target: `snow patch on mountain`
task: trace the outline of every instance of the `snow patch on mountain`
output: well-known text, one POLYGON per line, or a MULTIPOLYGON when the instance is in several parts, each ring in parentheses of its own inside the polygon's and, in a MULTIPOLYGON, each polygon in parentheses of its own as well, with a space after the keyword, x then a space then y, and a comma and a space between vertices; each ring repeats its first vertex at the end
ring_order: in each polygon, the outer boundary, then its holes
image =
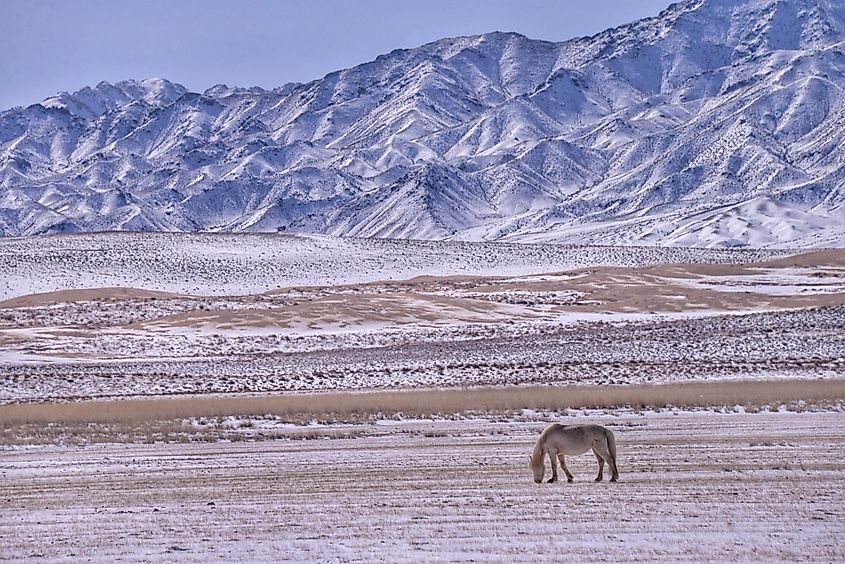
POLYGON ((61 93, 33 106, 0 112, 0 235, 20 235, 100 230, 297 232, 378 237, 703 246, 839 246, 845 238, 845 50, 845 5, 837 0, 688 0, 671 5, 659 15, 587 37, 556 43, 504 32, 439 40, 414 49, 402 49, 302 85, 293 83, 271 90, 217 85, 199 94, 164 79, 129 80, 61 93))

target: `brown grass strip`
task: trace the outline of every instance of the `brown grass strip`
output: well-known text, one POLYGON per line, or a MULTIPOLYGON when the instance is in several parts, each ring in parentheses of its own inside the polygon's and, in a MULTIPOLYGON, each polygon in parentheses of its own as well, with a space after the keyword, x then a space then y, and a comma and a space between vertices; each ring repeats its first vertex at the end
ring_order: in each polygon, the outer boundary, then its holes
POLYGON ((249 397, 238 396, 220 397, 157 398, 63 403, 19 404, 0 406, 0 426, 6 427, 19 424, 138 423, 198 417, 253 416, 274 416, 293 421, 312 420, 359 420, 381 416, 389 417, 400 413, 410 417, 449 415, 471 412, 496 412, 530 409, 547 410, 626 407, 659 409, 671 406, 686 408, 730 406, 762 407, 803 402, 806 406, 835 404, 845 402, 845 380, 815 380, 811 381, 731 381, 658 385, 610 386, 521 387, 359 392, 300 393, 285 395, 249 397))

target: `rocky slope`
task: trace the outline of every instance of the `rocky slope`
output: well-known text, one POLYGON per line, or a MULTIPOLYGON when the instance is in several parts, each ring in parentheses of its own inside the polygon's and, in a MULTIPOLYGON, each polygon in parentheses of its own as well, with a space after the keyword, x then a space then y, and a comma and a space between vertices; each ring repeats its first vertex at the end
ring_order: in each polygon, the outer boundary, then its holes
POLYGON ((554 44, 506 32, 442 40, 413 49, 393 51, 371 62, 304 84, 289 84, 273 90, 216 86, 199 95, 162 79, 107 83, 0 113, 0 235, 106 230, 303 232, 370 237, 577 242, 703 246, 845 246, 845 52, 845 5, 836 0, 690 0, 672 5, 658 16, 587 37, 554 44))

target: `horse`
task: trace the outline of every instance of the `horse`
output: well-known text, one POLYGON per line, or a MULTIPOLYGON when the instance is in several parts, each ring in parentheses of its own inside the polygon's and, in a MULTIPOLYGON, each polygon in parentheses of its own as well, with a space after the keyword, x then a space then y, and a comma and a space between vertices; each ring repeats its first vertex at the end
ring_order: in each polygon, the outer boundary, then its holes
POLYGON ((558 481, 557 462, 558 458, 569 483, 573 482, 574 478, 565 463, 564 455, 577 455, 582 454, 592 449, 598 463, 598 475, 594 481, 599 482, 603 480, 603 469, 606 461, 611 471, 611 482, 617 482, 618 474, 616 463, 616 446, 614 434, 603 426, 592 424, 564 425, 555 423, 548 426, 540 435, 534 446, 533 453, 529 457, 529 466, 532 470, 535 483, 542 483, 545 473, 544 457, 548 454, 553 472, 547 483, 553 483, 558 481))

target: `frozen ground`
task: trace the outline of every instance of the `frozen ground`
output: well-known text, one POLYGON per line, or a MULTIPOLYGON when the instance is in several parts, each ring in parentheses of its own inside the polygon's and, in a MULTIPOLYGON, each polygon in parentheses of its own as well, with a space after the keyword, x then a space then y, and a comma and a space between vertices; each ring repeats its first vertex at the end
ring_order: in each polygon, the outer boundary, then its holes
MULTIPOLYGON (((469 326, 429 332, 388 332, 363 340, 357 335, 288 340, 271 337, 256 341, 254 337, 225 339, 208 336, 207 347, 220 351, 210 356, 158 357, 152 348, 146 358, 138 343, 135 359, 44 362, 12 357, 0 366, 1 402, 168 394, 278 392, 282 391, 527 384, 616 384, 661 383, 717 379, 842 378, 845 368, 845 311, 843 307, 761 314, 735 315, 630 323, 595 323, 568 325, 469 326), (267 353, 260 348, 277 344, 283 352, 267 353)), ((104 346, 93 337, 91 345, 104 346)))
MULTIPOLYGON (((468 249, 495 248, 504 265, 528 262, 525 251, 580 267, 555 273, 531 274, 532 269, 552 268, 541 260, 520 274, 485 275, 485 266, 475 263, 473 275, 422 276, 407 280, 328 284, 330 278, 374 275, 399 278, 411 272, 351 270, 328 251, 320 267, 306 271, 312 286, 284 286, 289 280, 280 277, 275 288, 259 294, 213 295, 207 286, 199 294, 171 293, 168 278, 198 280, 191 262, 154 275, 156 282, 132 287, 91 288, 84 285, 106 282, 90 274, 80 289, 64 290, 55 264, 73 260, 84 246, 80 241, 122 241, 127 236, 96 235, 37 240, 57 243, 38 260, 30 253, 27 273, 51 293, 19 296, 0 303, 0 402, 165 394, 270 392, 304 390, 554 383, 608 384, 657 383, 704 379, 841 377, 845 368, 845 251, 825 251, 778 259, 763 254, 684 250, 589 248, 499 245, 466 245, 468 249), (652 264, 656 260, 685 259, 690 263, 652 264), (739 265, 730 262, 741 257, 764 259, 739 265), (626 266, 602 266, 605 262, 632 263, 626 266)), ((463 249, 462 244, 412 243, 378 256, 381 266, 405 255, 430 262, 432 270, 451 268, 448 256, 437 267, 427 252, 463 249)), ((139 248, 114 251, 116 271, 143 263, 145 239, 139 238, 139 248)), ((258 236, 219 235, 222 243, 204 252, 223 255, 228 241, 263 240, 258 236)), ((312 248, 316 240, 268 236, 275 243, 312 248)), ((393 242, 331 240, 335 246, 397 244, 393 242)), ((231 282, 237 263, 222 262, 221 278, 231 282)), ((202 236, 172 236, 183 247, 202 236)), ((263 269, 252 270, 259 281, 263 269)))
POLYGON ((95 233, 90 234, 0 239, 0 300, 36 293, 72 289, 123 287, 212 296, 256 294, 279 288, 303 285, 331 285, 406 279, 422 275, 517 275, 558 271, 587 266, 635 266, 680 262, 737 263, 791 255, 798 251, 750 250, 723 251, 704 249, 640 247, 581 247, 569 245, 548 245, 366 239, 258 234, 95 233))
MULTIPOLYGON (((797 255, 775 252, 416 242, 242 235, 98 234, 0 241, 0 404, 89 398, 195 394, 261 394, 298 391, 455 387, 533 384, 628 384, 740 379, 841 379, 845 373, 845 250, 797 255)), ((559 415, 495 416, 487 411, 474 419, 428 420, 352 425, 276 425, 269 419, 231 420, 238 432, 200 424, 178 444, 121 444, 117 431, 103 445, 32 446, 50 433, 14 434, 0 451, 0 560, 186 560, 431 561, 596 560, 843 561, 845 417, 833 404, 828 411, 737 413, 698 412, 636 413, 629 410, 571 414, 563 420, 604 422, 618 433, 622 482, 593 484, 594 462, 588 455, 571 459, 577 483, 537 486, 531 480, 525 459, 540 429, 559 415)))
MULTIPOLYGON (((591 454, 568 458, 577 481, 573 484, 534 485, 526 464, 531 445, 546 422, 428 421, 359 426, 360 433, 336 439, 326 427, 325 438, 202 444, 102 445, 83 447, 27 447, 4 451, 0 460, 1 496, 0 559, 25 560, 161 561, 266 560, 353 561, 526 561, 839 561, 845 560, 845 417, 841 412, 636 414, 622 411, 588 418, 614 429, 619 445, 620 483, 594 483, 595 463, 591 454)), ((561 417, 563 421, 585 421, 583 417, 561 417)))

